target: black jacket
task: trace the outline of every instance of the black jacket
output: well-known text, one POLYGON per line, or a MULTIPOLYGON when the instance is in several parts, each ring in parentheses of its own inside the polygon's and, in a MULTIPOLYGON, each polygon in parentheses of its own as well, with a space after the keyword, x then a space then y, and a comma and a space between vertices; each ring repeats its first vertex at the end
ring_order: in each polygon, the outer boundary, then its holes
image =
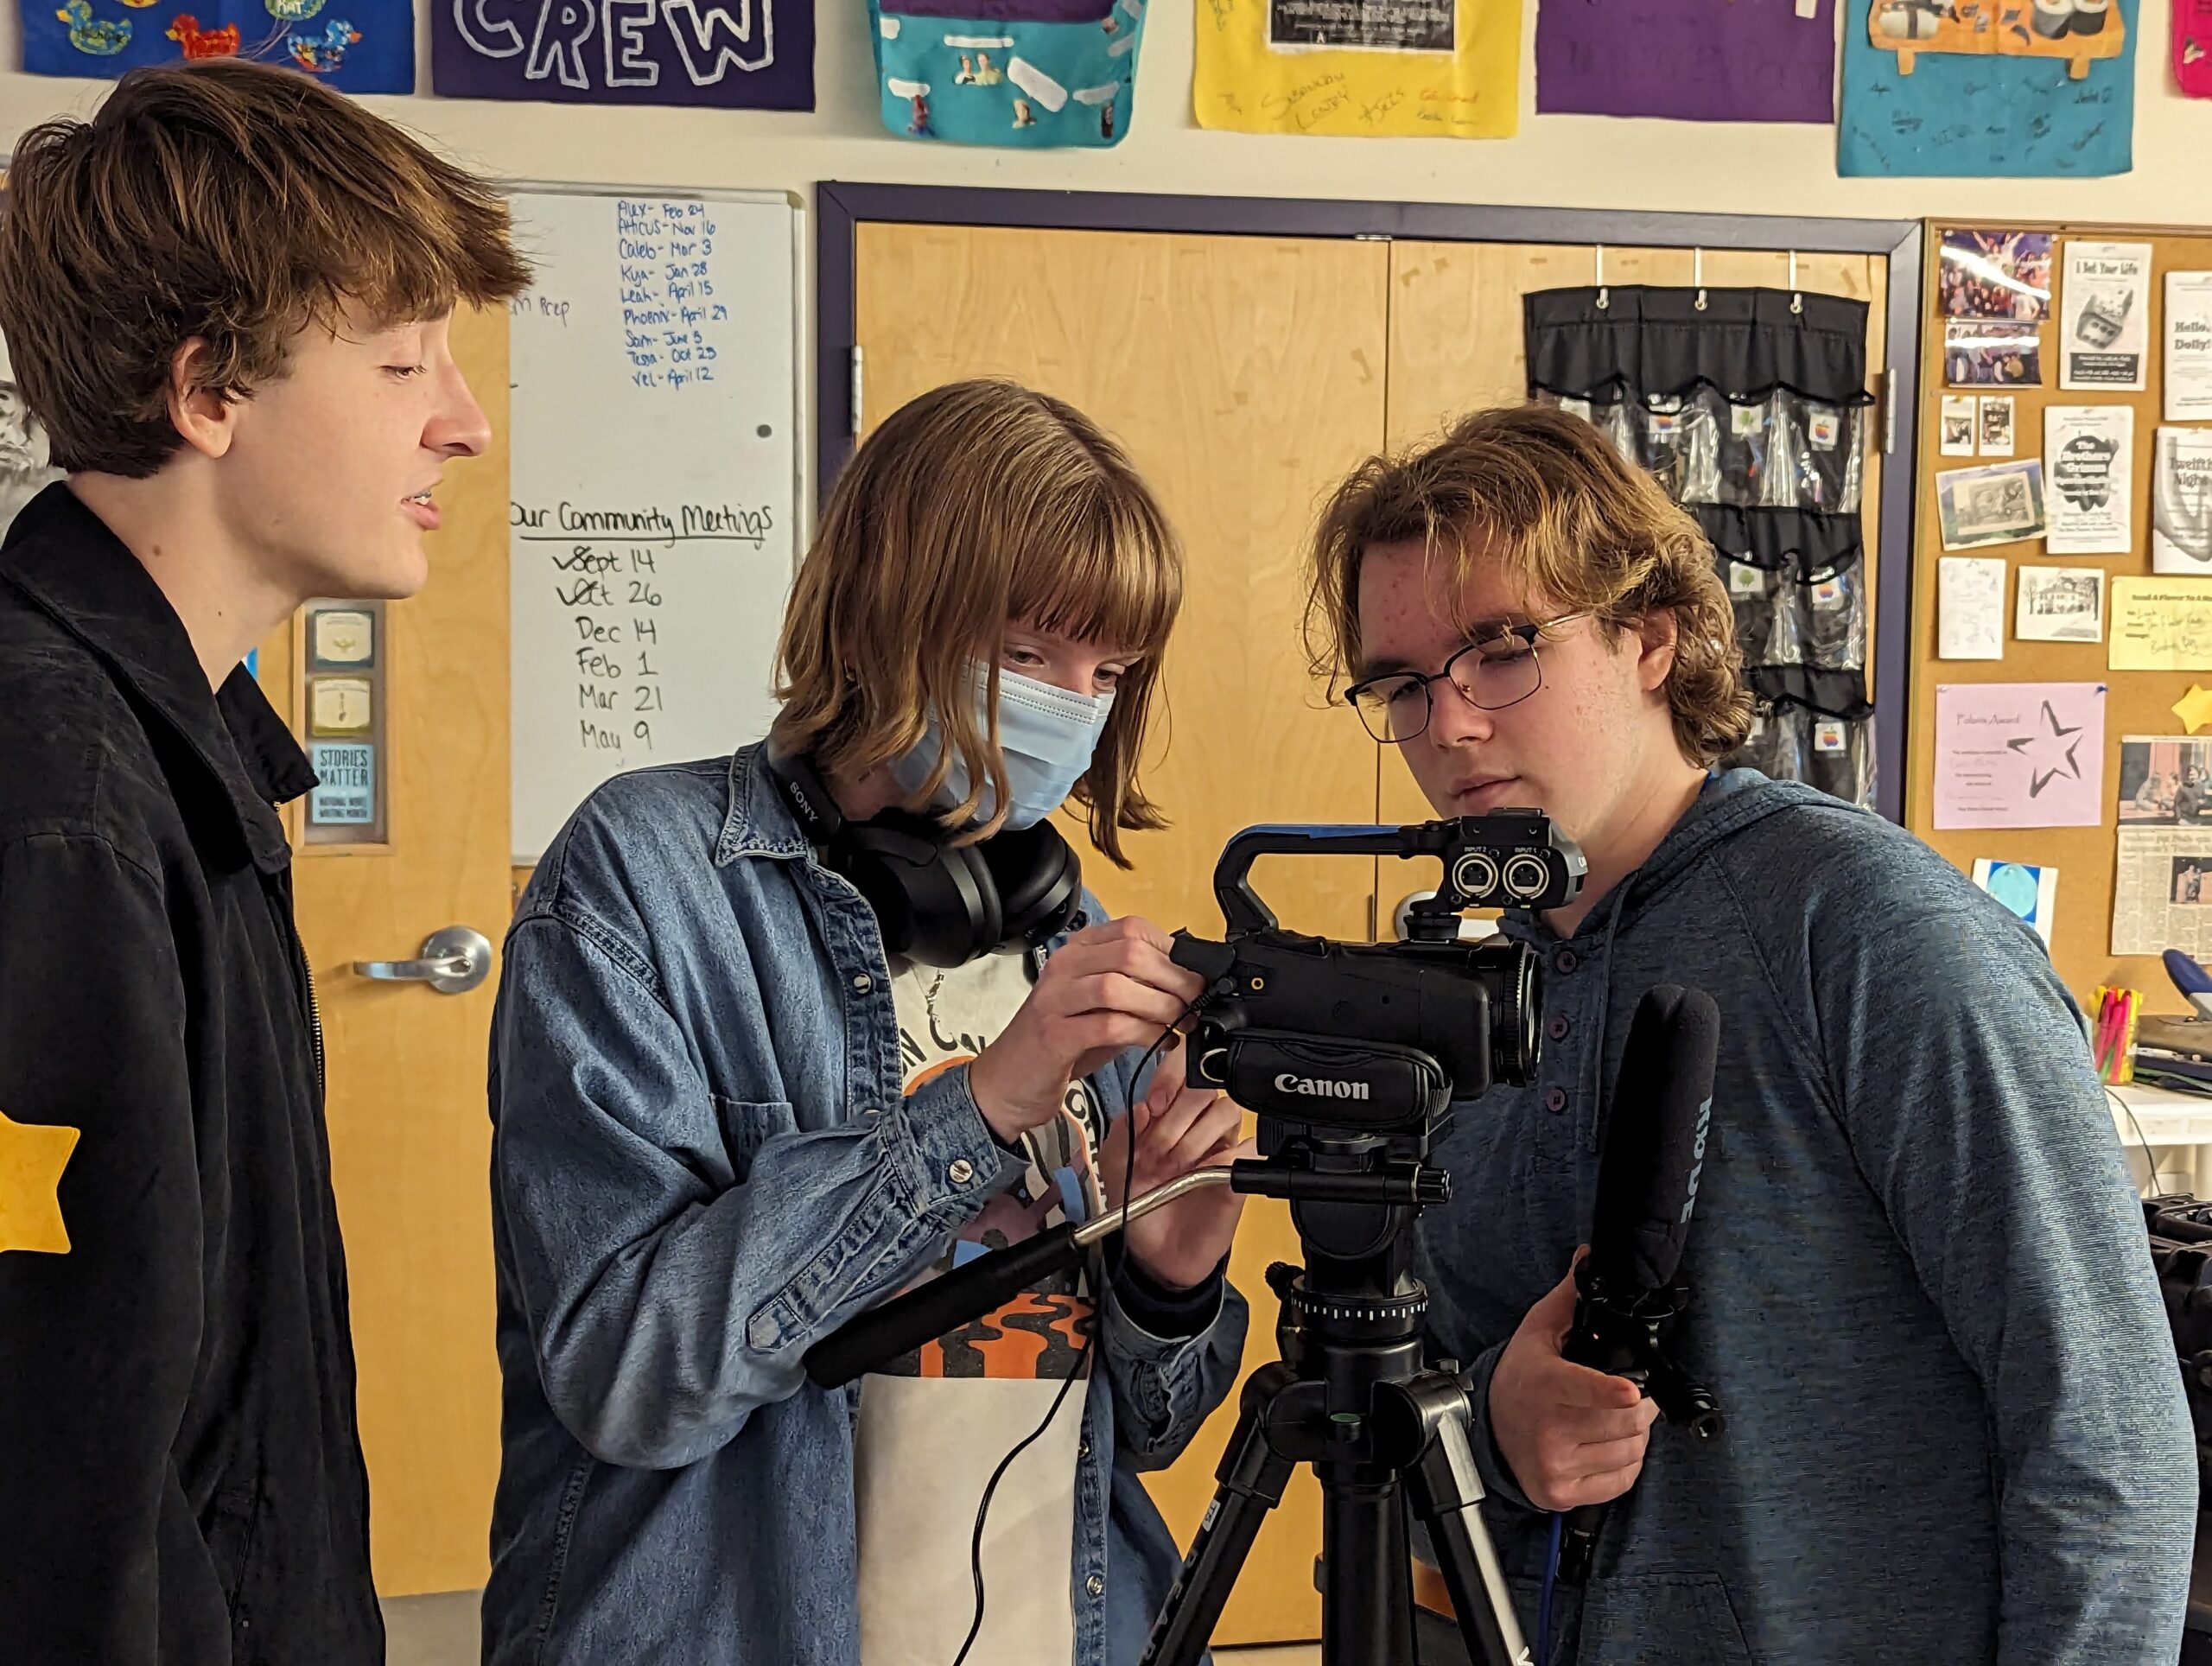
POLYGON ((346 1283, 321 1110, 321 1046, 308 971, 292 922, 289 852, 273 805, 313 785, 306 758, 243 668, 212 695, 182 625, 140 563, 63 485, 24 507, 0 549, 0 1112, 16 1124, 80 1129, 54 1183, 63 1135, 0 1125, 0 1658, 18 1666, 346 1666, 384 1659, 368 1559, 366 1480, 358 1441, 346 1283))

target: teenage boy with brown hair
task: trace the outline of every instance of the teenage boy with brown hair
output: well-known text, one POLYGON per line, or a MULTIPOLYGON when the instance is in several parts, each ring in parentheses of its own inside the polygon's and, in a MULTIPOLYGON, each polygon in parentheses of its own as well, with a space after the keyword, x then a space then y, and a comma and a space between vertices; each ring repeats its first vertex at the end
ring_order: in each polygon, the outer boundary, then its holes
POLYGON ((1741 744, 1750 716, 1726 595, 1697 525, 1581 418, 1534 406, 1476 412, 1421 451, 1363 464, 1324 512, 1312 574, 1315 647, 1379 741, 1396 748, 1440 817, 1537 805, 1584 849, 1587 883, 1568 907, 1503 925, 1544 958, 1540 1075, 1469 1108, 1436 1156, 1454 1175, 1453 1199, 1420 1224, 1432 1331, 1440 1351, 1471 1364, 1490 1519, 1517 1595, 1534 1611, 1547 1584, 1550 1513, 1616 1499, 1586 1587, 1559 1591, 1551 1666, 1840 1666, 1840 1663, 2171 1663, 2180 1645, 2197 1490, 2190 1426, 2142 1226, 2075 1006, 2034 932, 1903 830, 1803 785, 1714 766, 1741 744), (1694 1293, 1676 1356, 1725 1407, 1727 1429, 1711 1442, 1661 1429, 1635 1385, 1563 1358, 1600 1152, 1612 1122, 1650 1113, 1652 1086, 1617 1081, 1633 1013, 1647 989, 1671 982, 1711 994, 1724 1027, 1684 1274, 1694 1293))
POLYGON ((305 756, 239 662, 308 597, 405 598, 423 584, 442 467, 482 449, 488 429, 449 350, 452 308, 512 296, 528 280, 493 191, 309 77, 230 60, 127 73, 92 118, 36 126, 16 146, 0 223, 0 322, 22 392, 67 475, 20 512, 0 549, 0 1650, 10 1660, 126 1666, 345 1666, 381 1661, 344 1269, 322 1115, 322 1058, 311 979, 293 925, 289 855, 275 806, 313 784, 305 756))

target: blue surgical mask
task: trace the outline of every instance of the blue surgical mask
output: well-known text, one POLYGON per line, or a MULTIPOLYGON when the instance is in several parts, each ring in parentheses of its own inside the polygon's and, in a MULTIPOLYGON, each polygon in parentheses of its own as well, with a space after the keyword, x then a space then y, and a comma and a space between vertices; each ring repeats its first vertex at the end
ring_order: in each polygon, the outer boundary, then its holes
MULTIPOLYGON (((1039 823, 1065 803, 1088 768, 1112 706, 1113 695, 1085 696, 1002 669, 998 704, 1000 742, 1008 783, 1010 804, 1004 826, 1019 830, 1039 823)), ((891 766, 894 779, 910 793, 919 790, 935 766, 944 745, 941 724, 932 712, 920 743, 891 766)), ((957 756, 937 801, 947 808, 965 799, 970 785, 963 760, 957 756)), ((988 671, 977 664, 970 680, 977 728, 988 735, 988 671)), ((982 785, 978 817, 988 817, 995 804, 988 781, 982 785)))

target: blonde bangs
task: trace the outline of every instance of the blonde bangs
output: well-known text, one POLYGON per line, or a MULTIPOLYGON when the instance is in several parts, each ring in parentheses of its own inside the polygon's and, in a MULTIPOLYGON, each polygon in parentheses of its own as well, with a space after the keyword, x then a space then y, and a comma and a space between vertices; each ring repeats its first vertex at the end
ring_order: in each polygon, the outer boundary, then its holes
MULTIPOLYGON (((1005 381, 982 380, 935 389, 893 413, 862 445, 840 476, 794 585, 779 646, 778 736, 831 773, 861 773, 905 755, 920 741, 927 712, 937 713, 944 746, 917 800, 935 796, 957 763, 965 764, 970 793, 947 821, 971 818, 987 786, 1002 805, 1007 785, 995 738, 978 721, 971 680, 976 661, 990 666, 987 711, 995 703, 1001 645, 1010 620, 1134 655, 1077 798, 1088 808, 1093 843, 1124 867, 1119 831, 1165 824, 1135 780, 1159 663, 1182 601, 1181 549, 1158 503, 1113 440, 1066 404, 1005 381)), ((996 816, 969 836, 995 831, 996 816)))
POLYGON ((1182 569, 1179 545, 1154 504, 1112 481, 1098 480, 1086 492, 1067 494, 1057 525, 1039 525, 1023 539, 1011 576, 1007 616, 1030 621, 1047 632, 1148 657, 1164 649, 1182 601, 1182 569))

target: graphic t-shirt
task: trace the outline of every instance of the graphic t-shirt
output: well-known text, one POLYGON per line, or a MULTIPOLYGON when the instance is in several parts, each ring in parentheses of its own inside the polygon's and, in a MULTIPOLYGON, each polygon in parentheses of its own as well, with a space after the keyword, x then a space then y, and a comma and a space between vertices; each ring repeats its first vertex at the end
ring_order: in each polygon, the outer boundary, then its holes
MULTIPOLYGON (((1017 1442, 1035 1428, 1072 1372, 1096 1319, 1087 1280, 1073 1269, 1023 1291, 1000 1308, 862 1378, 855 1453, 862 1666, 948 1666, 966 1635, 975 1606, 970 1556, 975 1517, 989 1476, 1017 1442)), ((1048 1429, 1001 1478, 990 1510, 982 1553, 987 1596, 982 1630, 968 1657, 970 1666, 1063 1666, 1072 1659, 1073 1512, 1085 1389, 1071 1388, 1048 1429)), ((980 1211, 907 1288, 980 1256, 1104 1208, 1095 1157, 1103 1113, 1087 1084, 1075 1083, 1058 1121, 1027 1135, 1027 1170, 980 1211)), ((1005 1028, 1033 985, 1028 957, 995 954, 950 971, 912 966, 893 978, 906 1091, 972 1059, 1005 1028)))

